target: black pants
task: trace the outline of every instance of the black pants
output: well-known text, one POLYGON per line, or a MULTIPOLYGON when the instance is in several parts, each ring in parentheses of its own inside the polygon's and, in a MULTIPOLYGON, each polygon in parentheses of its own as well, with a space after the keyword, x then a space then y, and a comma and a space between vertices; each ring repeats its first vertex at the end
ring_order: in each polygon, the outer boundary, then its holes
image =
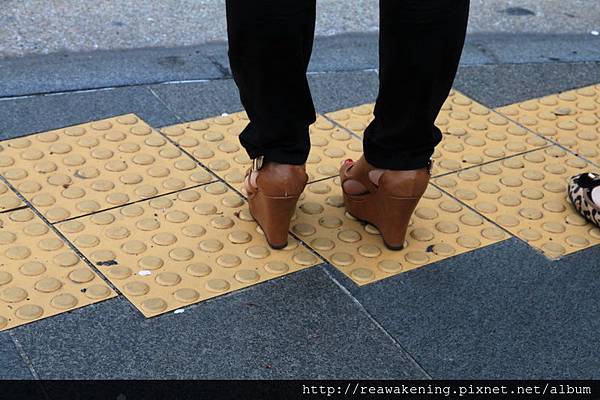
MULTIPOLYGON (((435 119, 452 86, 464 42, 470 0, 380 0, 379 91, 374 112, 374 119, 365 131, 363 144, 366 160, 377 168, 403 170, 416 169, 426 166, 436 146, 441 140, 441 132, 434 125, 435 119)), ((306 76, 313 44, 315 20, 315 0, 226 0, 229 44, 229 60, 234 79, 239 89, 241 101, 251 121, 240 135, 240 141, 252 159, 263 154, 266 160, 290 164, 302 164, 306 161, 310 147, 308 126, 315 121, 315 112, 306 76)))

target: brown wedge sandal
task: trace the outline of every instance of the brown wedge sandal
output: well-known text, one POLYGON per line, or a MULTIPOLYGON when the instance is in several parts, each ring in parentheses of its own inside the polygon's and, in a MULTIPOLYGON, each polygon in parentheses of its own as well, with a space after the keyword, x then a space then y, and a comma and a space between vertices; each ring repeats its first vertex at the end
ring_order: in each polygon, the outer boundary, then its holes
POLYGON ((270 247, 274 249, 281 249, 287 246, 288 233, 291 219, 294 213, 298 199, 309 179, 304 166, 268 162, 262 165, 262 158, 253 160, 253 167, 247 171, 246 179, 250 179, 251 172, 259 171, 256 180, 256 186, 248 184, 247 194, 250 212, 263 231, 270 247))
POLYGON ((377 184, 373 183, 369 177, 369 172, 376 169, 362 157, 355 162, 346 159, 340 170, 340 175, 345 207, 349 214, 357 219, 371 224, 378 228, 383 238, 384 243, 390 250, 401 250, 404 246, 405 236, 411 216, 417 204, 427 187, 430 178, 431 164, 427 167, 421 169, 404 171, 384 170, 379 179, 377 184), (360 194, 349 194, 343 190, 345 182, 350 180, 357 181, 365 187, 366 191, 360 194))

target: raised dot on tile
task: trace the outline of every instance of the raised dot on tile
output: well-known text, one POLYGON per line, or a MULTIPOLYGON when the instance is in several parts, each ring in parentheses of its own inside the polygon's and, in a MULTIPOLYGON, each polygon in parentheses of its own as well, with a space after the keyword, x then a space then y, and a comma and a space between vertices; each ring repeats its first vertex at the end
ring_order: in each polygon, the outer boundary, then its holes
POLYGON ((109 288, 107 286, 103 285, 93 285, 89 287, 88 287, 86 291, 85 292, 85 296, 91 299, 97 300, 102 299, 103 299, 109 296, 111 292, 109 288))
POLYGON ((298 264, 303 265, 311 265, 317 262, 319 260, 313 254, 303 251, 299 252, 298 252, 293 255, 292 260, 298 264))
POLYGON ((90 270, 86 268, 80 268, 74 270, 69 273, 68 278, 72 281, 76 283, 86 283, 92 281, 95 277, 94 273, 90 270))
POLYGON ((218 293, 219 292, 223 292, 227 291, 230 287, 230 285, 226 280, 222 279, 212 279, 207 282, 206 283, 206 289, 209 291, 218 293))
POLYGON ((335 242, 327 238, 315 238, 310 242, 310 246, 315 249, 318 250, 324 251, 333 249, 335 246, 335 242))
POLYGON ((178 247, 180 248, 175 248, 171 250, 170 250, 169 254, 170 258, 176 261, 185 261, 189 260, 194 257, 194 253, 191 249, 183 247, 178 247))
POLYGON ((199 292, 197 290, 190 288, 182 288, 177 290, 173 293, 173 297, 178 301, 184 303, 192 303, 198 300, 200 296, 199 292))
POLYGON ((377 265, 377 266, 381 271, 394 274, 399 272, 403 269, 402 264, 396 261, 390 260, 381 260, 377 265))
POLYGON ((151 313, 159 313, 163 311, 167 308, 167 304, 163 299, 157 298, 153 298, 145 300, 141 303, 142 308, 147 311, 151 313))
POLYGON ((150 291, 150 287, 146 283, 138 281, 131 281, 133 282, 129 282, 124 285, 124 290, 128 295, 135 296, 141 296, 145 295, 150 291))
POLYGON ((212 270, 207 264, 203 263, 191 263, 193 264, 189 264, 186 268, 186 271, 189 275, 197 277, 202 277, 207 276, 211 274, 212 270))
MULTIPOLYGON (((23 275, 28 276, 38 276, 46 272, 46 268, 44 264, 38 261, 30 261, 22 264, 19 270, 23 275)), ((4 275, 4 279, 0 275, 0 286, 8 282, 3 282, 6 277, 4 275)), ((8 272, 4 272, 4 274, 9 274, 8 272)))
POLYGON ((234 278, 238 281, 242 283, 251 283, 256 282, 260 279, 260 275, 255 271, 251 270, 244 269, 246 270, 241 270, 237 271, 234 275, 234 278))
POLYGON ((360 245, 358 249, 358 253, 364 257, 370 258, 374 258, 379 256, 381 254, 381 250, 378 246, 372 245, 360 245))
POLYGON ((61 267, 65 267, 66 268, 71 267, 79 263, 80 259, 73 253, 69 252, 64 252, 66 253, 57 254, 53 259, 54 263, 61 267))
POLYGON ((436 243, 432 248, 432 250, 435 254, 443 256, 449 256, 455 254, 456 250, 453 247, 446 243, 436 243))
POLYGON ((223 247, 223 243, 217 239, 206 239, 199 242, 198 247, 202 251, 210 253, 214 253, 220 251, 223 247))
POLYGON ((565 254, 566 251, 564 247, 559 244, 555 243, 544 243, 541 247, 542 251, 547 254, 551 257, 555 258, 565 254))
POLYGON ((115 265, 115 266, 110 267, 106 273, 107 273, 109 277, 120 280, 130 277, 133 273, 131 269, 128 267, 119 265, 115 265))
POLYGON ((225 268, 232 268, 236 267, 242 263, 242 262, 241 258, 235 255, 231 254, 222 254, 217 258, 216 263, 225 268))
POLYGON ((355 259, 351 254, 343 252, 337 252, 333 254, 332 254, 330 258, 331 262, 336 265, 339 266, 347 266, 353 264, 355 261, 355 259))
POLYGON ((32 320, 38 319, 42 316, 44 312, 43 308, 37 305, 31 304, 27 304, 20 307, 16 310, 15 314, 19 319, 27 321, 32 320))
POLYGON ((354 243, 360 241, 362 237, 359 233, 353 230, 344 230, 339 232, 337 236, 341 241, 349 243, 354 243))
POLYGON ((410 251, 405 254, 405 260, 412 264, 417 264, 415 265, 423 264, 427 263, 429 260, 429 258, 427 254, 423 252, 419 251, 410 251))
POLYGON ((372 271, 366 268, 357 268, 351 271, 351 276, 355 279, 359 281, 369 281, 373 279, 374 275, 372 271))
POLYGON ((468 214, 464 214, 459 217, 460 221, 466 225, 471 226, 478 226, 484 223, 484 222, 483 218, 482 218, 476 214, 472 213, 466 213, 468 214))
POLYGON ((78 301, 76 297, 68 293, 64 293, 56 296, 51 299, 50 304, 53 307, 57 309, 64 310, 71 309, 77 305, 78 301))
POLYGON ((475 237, 466 235, 460 235, 456 240, 457 244, 467 248, 474 248, 479 247, 481 243, 479 239, 475 237))
POLYGON ((0 286, 6 285, 7 283, 11 282, 13 278, 12 274, 6 271, 0 271, 0 286))
POLYGON ((267 272, 274 274, 281 274, 285 273, 289 271, 289 265, 284 262, 273 261, 266 263, 264 267, 267 272))
POLYGON ((570 235, 566 237, 565 242, 571 246, 584 248, 589 246, 590 242, 586 237, 579 235, 570 235))
POLYGON ((0 300, 1 300, 7 303, 17 303, 22 301, 26 299, 28 295, 27 291, 19 287, 8 287, 0 291, 0 300))
POLYGON ((161 272, 156 275, 155 279, 156 283, 160 285, 161 286, 174 286, 180 283, 181 279, 180 275, 174 272, 161 272))

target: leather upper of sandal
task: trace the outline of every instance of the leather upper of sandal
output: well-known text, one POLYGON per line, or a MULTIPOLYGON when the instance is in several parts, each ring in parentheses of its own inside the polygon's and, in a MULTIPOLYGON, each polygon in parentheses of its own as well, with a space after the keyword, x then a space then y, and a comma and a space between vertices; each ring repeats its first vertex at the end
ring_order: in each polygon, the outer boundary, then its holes
MULTIPOLYGON (((341 168, 342 184, 349 180, 357 180, 368 190, 362 194, 373 193, 381 187, 385 187, 389 192, 390 195, 399 197, 412 198, 420 197, 423 191, 423 184, 428 182, 430 175, 429 168, 424 168, 413 170, 400 171, 384 170, 377 184, 373 183, 369 177, 369 172, 378 169, 368 163, 363 157, 355 162, 343 164, 341 168)), ((360 196, 361 194, 348 194, 351 196, 360 196)))
MULTIPOLYGON (((265 195, 271 197, 283 197, 299 195, 303 190, 308 180, 308 176, 303 165, 297 165, 281 164, 272 162, 268 162, 259 170, 256 180, 256 187, 249 185, 248 194, 249 200, 260 191, 265 195)), ((247 176, 252 172, 248 169, 247 176)))

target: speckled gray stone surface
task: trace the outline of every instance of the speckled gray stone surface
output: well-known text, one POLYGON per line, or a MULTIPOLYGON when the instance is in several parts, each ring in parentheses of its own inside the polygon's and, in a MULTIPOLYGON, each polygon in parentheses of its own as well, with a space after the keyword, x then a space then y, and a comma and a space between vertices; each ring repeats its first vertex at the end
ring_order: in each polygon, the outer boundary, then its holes
POLYGON ((242 110, 242 106, 240 102, 236 86, 232 79, 226 79, 206 82, 197 82, 175 83, 149 86, 153 93, 171 110, 182 120, 186 121, 206 118, 225 113, 232 113, 242 110))
MULTIPOLYGON (((165 0, 158 2, 139 0, 120 2, 109 0, 99 0, 89 7, 81 7, 79 2, 50 2, 42 0, 4 0, 3 5, 4 13, 0 14, 0 43, 3 43, 0 56, 31 54, 42 54, 59 51, 87 51, 101 49, 156 47, 174 47, 203 44, 210 41, 226 39, 225 9, 223 0, 165 0)), ((588 34, 593 30, 600 31, 600 7, 592 0, 521 0, 517 2, 509 0, 472 0, 469 32, 565 33, 588 34)), ((325 36, 353 32, 372 32, 377 30, 379 17, 378 2, 370 0, 318 0, 316 35, 325 36)))
POLYGON ((32 379, 34 378, 23 359, 18 352, 17 349, 8 332, 2 332, 0 335, 0 380, 5 379, 32 379))
POLYGON ((181 315, 171 313, 148 320, 121 298, 103 302, 15 329, 13 334, 18 338, 41 378, 99 379, 104 378, 220 378, 224 379, 245 378, 259 379, 270 378, 427 378, 426 374, 336 285, 330 280, 319 266, 293 274, 187 308, 181 315))
MULTIPOLYGON (((0 98, 88 89, 188 81, 204 81, 231 77, 226 43, 211 43, 192 47, 154 48, 30 56, 23 58, 0 59, 0 70, 5 78, 0 81, 0 98)), ((600 39, 587 35, 556 34, 552 35, 508 33, 474 33, 467 37, 461 60, 462 66, 512 64, 533 64, 561 62, 551 66, 560 68, 563 63, 600 62, 600 39)), ((308 73, 321 73, 363 71, 378 68, 378 33, 351 33, 316 38, 308 73)))
POLYGON ((128 113, 135 113, 151 125, 158 126, 176 123, 178 120, 172 112, 145 87, 130 87, 96 91, 75 92, 53 95, 26 97, 0 100, 0 140, 16 136, 59 128, 128 113))
POLYGON ((600 340, 600 281, 598 273, 600 253, 599 246, 567 256, 558 261, 550 261, 519 240, 513 239, 455 257, 360 288, 336 274, 373 317, 399 342, 434 379, 598 379, 600 375, 600 350, 597 345, 600 340))
POLYGON ((492 108, 514 103, 600 82, 600 62, 588 63, 561 63, 539 64, 512 64, 469 66, 460 67, 454 86, 468 95, 492 108))
MULTIPOLYGON (((147 321, 122 297, 20 327, 12 331, 41 378, 211 377, 216 378, 425 378, 430 375, 435 378, 598 378, 600 356, 596 345, 600 340, 600 281, 598 273, 599 246, 550 262, 520 241, 513 239, 359 288, 331 267, 317 267, 191 307, 182 314, 169 314, 147 321), (341 290, 331 278, 346 286, 349 292, 341 290)), ((229 78, 205 82, 178 83, 0 100, 0 138, 46 130, 133 111, 156 127, 241 110, 235 86, 229 78)), ((596 63, 540 64, 462 66, 456 81, 457 88, 487 105, 493 107, 600 81, 596 63)), ((373 101, 377 91, 377 74, 371 71, 334 72, 311 74, 309 79, 318 111, 324 112, 373 101)))

